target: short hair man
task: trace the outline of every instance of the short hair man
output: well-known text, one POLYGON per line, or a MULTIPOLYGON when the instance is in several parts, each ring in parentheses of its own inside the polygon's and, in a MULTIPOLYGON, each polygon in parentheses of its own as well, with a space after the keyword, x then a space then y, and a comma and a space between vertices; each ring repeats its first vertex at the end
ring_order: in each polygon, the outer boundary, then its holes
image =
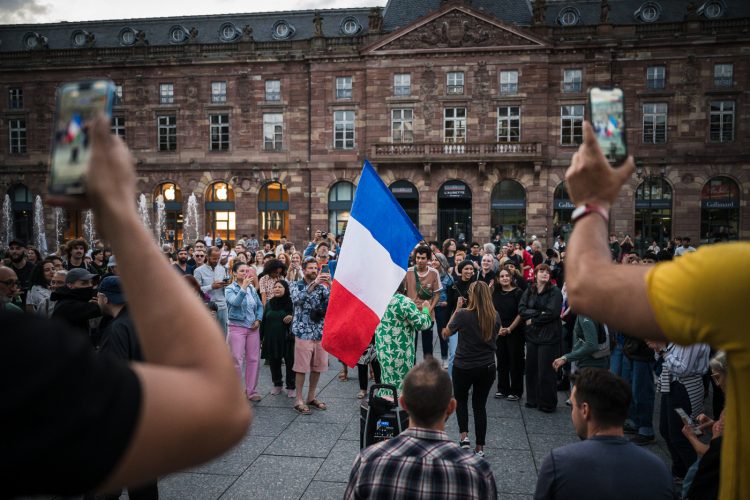
POLYGON ((89 248, 88 243, 83 239, 75 239, 68 242, 65 249, 66 257, 66 269, 71 270, 75 268, 81 268, 85 269, 86 267, 84 258, 89 248))
POLYGON ((0 310, 4 310, 18 312, 23 312, 23 310, 12 302, 14 298, 18 293, 20 283, 14 270, 9 267, 7 267, 0 265, 0 310))
POLYGON ((631 398, 630 385, 604 368, 582 368, 575 377, 570 399, 572 406, 571 419, 576 432, 583 441, 554 449, 544 460, 538 476, 535 499, 555 499, 559 500, 584 498, 649 499, 672 499, 672 477, 664 462, 654 454, 639 447, 624 438, 623 429, 631 398))
POLYGON ((203 292, 209 294, 210 298, 217 306, 216 317, 226 338, 228 331, 228 312, 225 294, 225 287, 230 284, 230 278, 225 267, 219 264, 221 253, 220 247, 208 247, 206 263, 196 268, 193 274, 197 280, 203 292))
POLYGON ((187 247, 182 247, 177 253, 177 260, 172 266, 179 272, 184 275, 192 275, 195 269, 195 265, 190 265, 188 257, 188 251, 187 247))
POLYGON ((411 369, 404 380, 402 393, 399 399, 401 407, 409 413, 409 428, 400 435, 369 447, 360 452, 353 465, 344 499, 386 498, 435 499, 467 498, 488 499, 497 497, 497 489, 492 471, 485 459, 463 449, 445 433, 445 422, 456 409, 456 401, 452 396, 452 386, 449 377, 435 358, 429 358, 411 369))
MULTIPOLYGON (((442 284, 438 271, 429 265, 432 255, 430 248, 425 245, 419 245, 414 251, 414 259, 415 265, 407 270, 405 279, 406 287, 406 295, 419 307, 428 306, 434 324, 435 318, 435 307, 439 300, 442 284)), ((429 328, 421 331, 423 354, 432 357, 433 351, 432 323, 429 328)), ((414 337, 417 343, 418 338, 414 337)))

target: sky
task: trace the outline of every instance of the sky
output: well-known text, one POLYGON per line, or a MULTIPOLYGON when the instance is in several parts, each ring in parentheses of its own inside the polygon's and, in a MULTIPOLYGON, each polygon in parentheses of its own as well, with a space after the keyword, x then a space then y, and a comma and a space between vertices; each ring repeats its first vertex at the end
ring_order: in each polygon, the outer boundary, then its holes
POLYGON ((117 0, 0 0, 0 24, 46 23, 51 22, 141 18, 193 15, 241 13, 272 11, 322 9, 335 8, 384 6, 387 0, 276 0, 269 2, 254 0, 117 0))

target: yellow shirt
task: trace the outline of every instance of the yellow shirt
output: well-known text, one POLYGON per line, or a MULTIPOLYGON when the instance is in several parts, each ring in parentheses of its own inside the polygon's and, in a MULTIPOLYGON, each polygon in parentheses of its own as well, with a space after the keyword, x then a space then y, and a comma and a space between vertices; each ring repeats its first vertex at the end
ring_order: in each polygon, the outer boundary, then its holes
POLYGON ((656 319, 666 337, 678 344, 706 343, 718 350, 726 351, 729 366, 726 387, 725 428, 722 446, 720 500, 750 499, 750 326, 750 243, 741 242, 708 246, 669 262, 657 265, 646 274, 647 294, 656 319))

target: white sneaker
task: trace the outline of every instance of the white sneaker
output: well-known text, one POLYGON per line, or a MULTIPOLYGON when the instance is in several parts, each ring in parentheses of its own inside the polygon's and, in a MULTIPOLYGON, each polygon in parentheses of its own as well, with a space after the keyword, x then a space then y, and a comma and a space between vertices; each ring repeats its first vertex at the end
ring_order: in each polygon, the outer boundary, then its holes
POLYGON ((446 370, 448 369, 448 361, 447 359, 443 359, 442 362, 442 368, 446 370))
POLYGON ((485 456, 485 452, 482 450, 478 450, 480 451, 475 451, 475 455, 484 458, 485 456))

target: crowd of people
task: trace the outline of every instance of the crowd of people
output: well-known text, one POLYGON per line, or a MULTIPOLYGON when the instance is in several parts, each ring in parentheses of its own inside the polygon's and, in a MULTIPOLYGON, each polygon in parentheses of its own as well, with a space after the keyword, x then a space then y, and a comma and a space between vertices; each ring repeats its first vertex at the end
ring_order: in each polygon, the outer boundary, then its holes
MULTIPOLYGON (((573 428, 584 441, 551 451, 539 471, 536 498, 573 498, 590 495, 605 498, 741 498, 750 491, 742 466, 747 463, 748 398, 742 394, 741 382, 747 381, 747 341, 740 329, 740 308, 747 291, 747 243, 720 245, 695 251, 686 240, 658 260, 675 259, 655 267, 633 257, 615 237, 607 244, 608 209, 634 167, 630 160, 618 171, 607 165, 586 123, 585 140, 567 173, 571 196, 580 205, 572 235, 548 248, 538 239, 497 244, 423 241, 412 251, 411 264, 358 363, 359 399, 365 396, 369 379, 396 386, 411 420, 407 432, 361 451, 352 469, 346 498, 488 498, 498 494, 486 455, 487 418, 488 396, 524 404, 543 413, 559 412, 558 389, 567 390, 573 428), (658 429, 671 455, 671 473, 661 460, 638 446, 653 443, 656 394, 661 406, 658 429), (720 285, 697 280, 708 263, 734 274, 720 285), (444 421, 456 412, 460 435, 447 437, 444 421), (474 439, 469 434, 469 396, 472 404, 474 439), (420 344, 425 362, 415 366, 420 344), (711 410, 703 408, 710 394, 711 410)), ((286 393, 295 412, 306 415, 329 408, 316 393, 321 374, 329 369, 329 358, 322 346, 323 326, 342 239, 319 230, 300 252, 293 243, 244 236, 232 245, 210 235, 179 248, 155 246, 134 212, 122 209, 134 196, 133 162, 122 143, 110 135, 102 119, 94 129, 94 156, 111 177, 89 180, 89 200, 112 248, 76 239, 47 257, 17 239, 9 242, 0 271, 0 315, 8 328, 1 366, 9 373, 23 373, 18 391, 6 393, 11 425, 19 430, 8 446, 17 473, 9 493, 77 493, 129 485, 131 498, 155 498, 157 476, 217 455, 245 435, 252 402, 286 393), (28 480, 53 434, 77 451, 44 482, 33 484, 28 480), (100 439, 107 439, 107 452, 94 472, 84 478, 63 476, 67 466, 76 467, 100 439), (41 421, 60 396, 80 411, 52 425, 41 421), (269 394, 260 393, 257 380, 265 358, 274 385, 269 394), (32 353, 45 369, 35 373, 23 360, 32 353), (74 430, 88 426, 97 431, 84 437, 74 430), (237 401, 242 387, 246 401, 237 401)), ((344 364, 338 378, 349 377, 344 364)))

